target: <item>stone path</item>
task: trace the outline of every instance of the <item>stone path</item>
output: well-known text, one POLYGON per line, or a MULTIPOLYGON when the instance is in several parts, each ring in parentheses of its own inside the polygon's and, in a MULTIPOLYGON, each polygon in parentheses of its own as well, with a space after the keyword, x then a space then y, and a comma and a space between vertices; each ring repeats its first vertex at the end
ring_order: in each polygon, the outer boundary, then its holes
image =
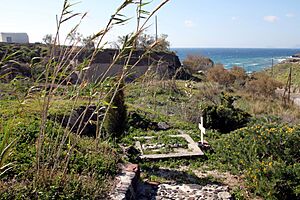
POLYGON ((143 182, 138 183, 137 194, 137 199, 142 200, 163 200, 167 199, 172 200, 229 200, 233 198, 229 192, 229 187, 228 185, 210 178, 208 177, 214 177, 215 173, 210 174, 198 173, 198 171, 191 173, 186 172, 184 169, 165 169, 161 168, 159 169, 146 172, 152 176, 160 177, 163 181, 160 183, 148 181, 146 177, 143 182))
POLYGON ((230 193, 228 191, 228 186, 223 186, 215 184, 208 184, 204 186, 196 184, 163 184, 157 185, 153 184, 153 185, 145 183, 139 185, 137 196, 137 199, 142 200, 163 200, 167 199, 178 200, 229 200, 232 198, 230 193))

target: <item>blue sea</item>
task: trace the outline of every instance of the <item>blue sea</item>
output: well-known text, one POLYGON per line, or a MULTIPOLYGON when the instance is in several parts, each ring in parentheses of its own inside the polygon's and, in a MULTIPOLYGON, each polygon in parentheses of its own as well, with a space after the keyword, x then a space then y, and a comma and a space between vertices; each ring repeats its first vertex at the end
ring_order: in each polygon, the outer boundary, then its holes
POLYGON ((272 59, 274 65, 290 57, 295 54, 300 52, 300 49, 281 49, 275 48, 277 49, 251 48, 173 48, 172 50, 176 52, 182 62, 186 57, 188 55, 200 55, 208 57, 212 59, 215 63, 219 63, 223 64, 225 68, 230 68, 237 65, 242 67, 248 72, 260 71, 264 69, 268 68, 272 66, 272 59))

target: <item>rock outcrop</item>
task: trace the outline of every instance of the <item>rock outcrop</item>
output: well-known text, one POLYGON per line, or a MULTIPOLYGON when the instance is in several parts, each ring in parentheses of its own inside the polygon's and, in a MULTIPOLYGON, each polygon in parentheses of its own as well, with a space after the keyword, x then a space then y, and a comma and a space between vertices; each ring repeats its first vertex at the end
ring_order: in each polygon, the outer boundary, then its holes
POLYGON ((294 58, 300 58, 300 53, 298 53, 291 56, 294 58))
MULTIPOLYGON (((92 57, 94 49, 89 49, 81 50, 79 47, 78 50, 71 50, 74 52, 68 57, 69 61, 64 61, 68 68, 67 73, 72 73, 69 80, 66 82, 74 84, 78 83, 82 80, 90 82, 94 82, 98 80, 102 80, 107 77, 116 76, 122 72, 125 64, 128 64, 130 69, 126 77, 126 81, 132 81, 147 73, 153 77, 157 77, 160 79, 166 79, 173 78, 176 74, 176 78, 181 79, 192 79, 193 77, 183 70, 183 71, 178 72, 181 67, 181 63, 177 55, 173 52, 154 52, 148 53, 143 50, 137 50, 133 52, 128 62, 127 56, 125 55, 120 59, 111 67, 110 66, 116 56, 119 52, 119 50, 113 49, 105 49, 98 52, 93 59, 90 67, 81 74, 77 69, 84 62, 92 57)), ((42 44, 13 44, 9 45, 0 43, 0 60, 9 55, 15 55, 9 59, 15 61, 20 65, 14 64, 0 63, 0 76, 7 73, 11 74, 5 78, 9 81, 18 75, 26 77, 34 77, 30 70, 27 66, 34 61, 38 63, 37 58, 42 57, 46 60, 40 64, 41 67, 45 66, 48 60, 47 53, 50 47, 42 44)), ((64 54, 62 51, 70 51, 70 47, 63 46, 56 49, 56 61, 59 62, 59 57, 64 54)), ((34 67, 32 71, 39 72, 35 67, 34 67)))
MULTIPOLYGON (((175 53, 171 52, 154 52, 146 54, 144 50, 138 50, 134 51, 129 61, 129 66, 134 66, 129 69, 126 81, 132 81, 138 78, 147 73, 147 74, 155 76, 160 79, 167 79, 172 78, 181 67, 181 63, 178 57, 175 53)), ((107 77, 115 76, 122 73, 123 68, 127 61, 125 57, 117 61, 115 65, 111 66, 111 64, 115 56, 119 53, 118 50, 111 49, 107 49, 98 53, 93 61, 91 66, 85 73, 81 78, 90 82, 94 82, 100 80, 102 80, 107 77)), ((86 58, 91 56, 84 52, 79 57, 79 63, 84 62, 82 61, 86 58)), ((181 72, 178 77, 189 77, 186 73, 181 72)))

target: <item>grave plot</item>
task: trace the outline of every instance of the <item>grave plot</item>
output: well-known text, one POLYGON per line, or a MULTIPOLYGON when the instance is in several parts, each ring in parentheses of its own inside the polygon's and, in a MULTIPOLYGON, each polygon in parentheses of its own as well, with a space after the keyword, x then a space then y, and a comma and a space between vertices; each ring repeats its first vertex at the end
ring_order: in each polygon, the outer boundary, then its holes
POLYGON ((140 159, 155 159, 172 158, 189 157, 200 156, 204 155, 200 148, 198 147, 198 143, 194 142, 192 138, 187 134, 179 134, 177 135, 160 135, 152 136, 136 137, 132 138, 136 141, 134 145, 140 150, 141 154, 140 159))

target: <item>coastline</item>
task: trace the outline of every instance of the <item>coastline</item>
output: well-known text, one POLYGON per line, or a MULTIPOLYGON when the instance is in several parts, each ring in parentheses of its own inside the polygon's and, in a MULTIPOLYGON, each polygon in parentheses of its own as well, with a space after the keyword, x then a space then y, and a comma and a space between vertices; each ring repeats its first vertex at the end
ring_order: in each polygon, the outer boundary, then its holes
POLYGON ((172 48, 171 50, 176 52, 182 62, 186 57, 188 55, 201 55, 212 59, 215 63, 219 63, 223 64, 226 69, 230 68, 234 66, 241 66, 249 73, 257 71, 262 71, 272 67, 272 59, 273 61, 273 65, 275 65, 290 59, 292 58, 292 56, 300 52, 300 49, 285 49, 273 48, 275 49, 267 48, 172 48))

